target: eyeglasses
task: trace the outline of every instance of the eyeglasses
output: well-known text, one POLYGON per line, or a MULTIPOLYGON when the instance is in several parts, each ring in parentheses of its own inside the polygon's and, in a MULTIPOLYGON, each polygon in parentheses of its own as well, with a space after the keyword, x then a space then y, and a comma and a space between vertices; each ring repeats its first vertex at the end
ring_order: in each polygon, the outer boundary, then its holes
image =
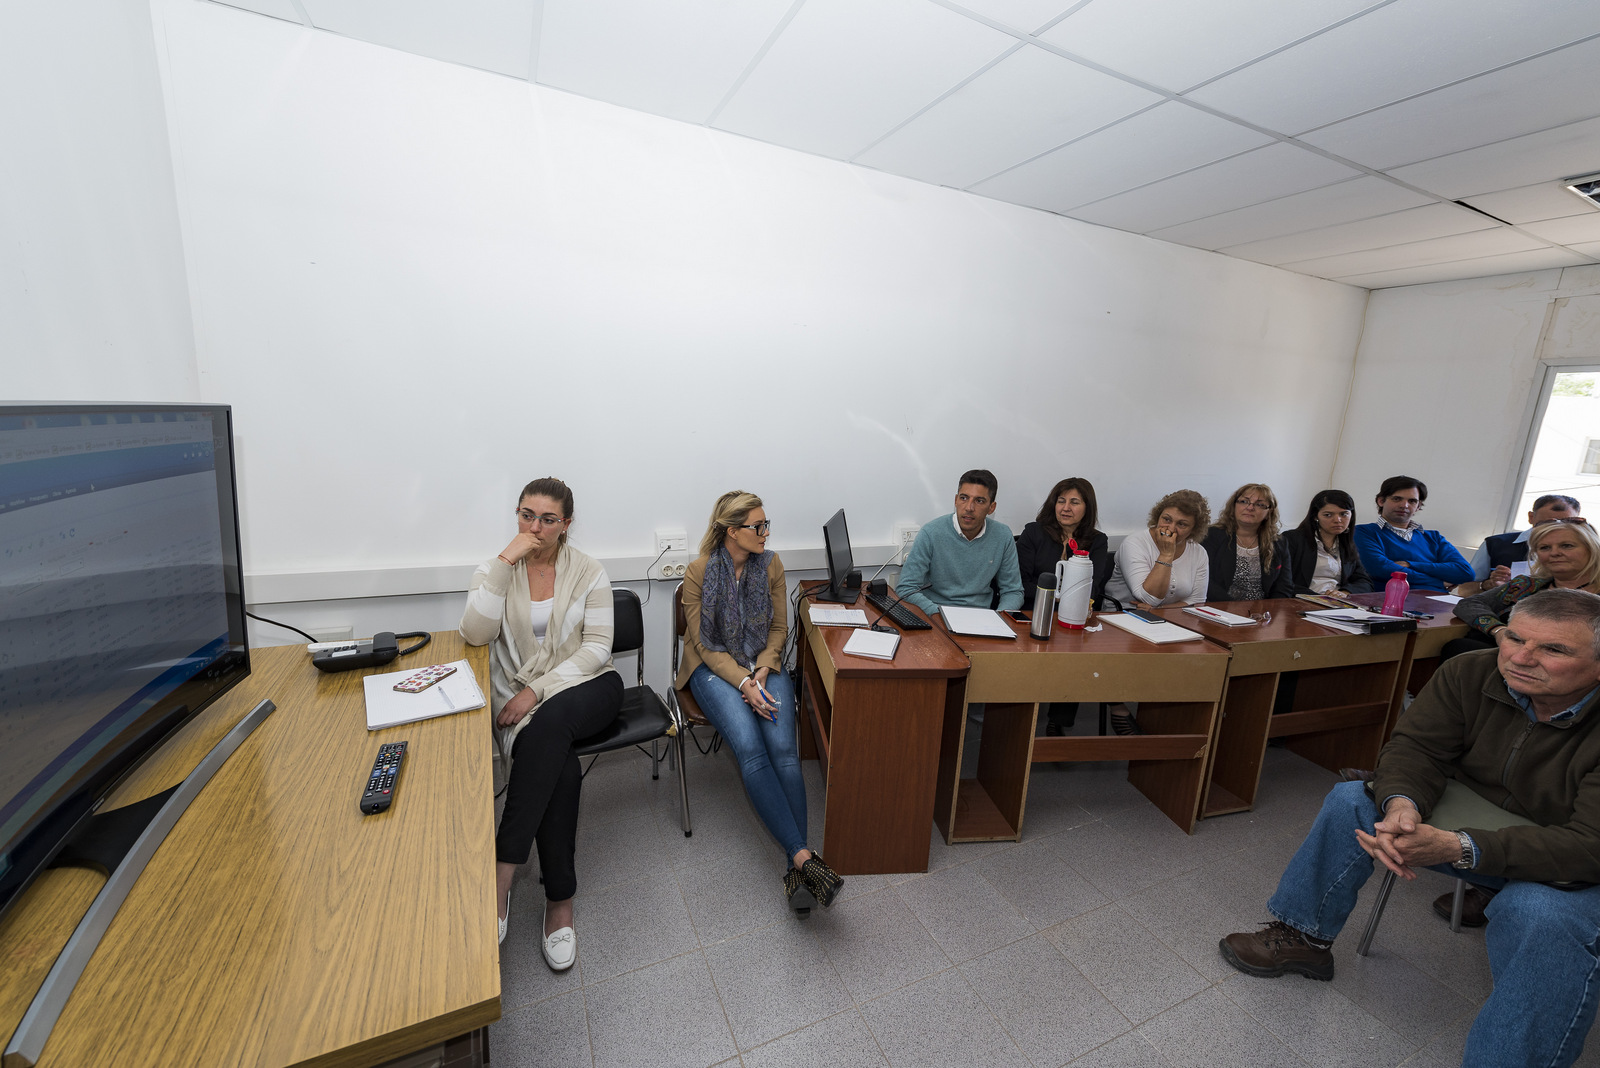
POLYGON ((526 509, 514 509, 514 513, 521 521, 546 527, 557 526, 568 521, 565 517, 554 515, 540 515, 526 509))
POLYGON ((1239 498, 1236 502, 1237 504, 1250 506, 1260 510, 1268 510, 1273 506, 1269 501, 1255 499, 1239 498))
POLYGON ((1562 517, 1549 520, 1546 522, 1565 523, 1579 525, 1586 525, 1587 521, 1585 517, 1579 516, 1570 516, 1566 517, 1562 517))
POLYGON ((757 536, 764 537, 770 532, 771 524, 770 520, 764 520, 754 524, 735 525, 732 529, 748 529, 753 531, 757 536))

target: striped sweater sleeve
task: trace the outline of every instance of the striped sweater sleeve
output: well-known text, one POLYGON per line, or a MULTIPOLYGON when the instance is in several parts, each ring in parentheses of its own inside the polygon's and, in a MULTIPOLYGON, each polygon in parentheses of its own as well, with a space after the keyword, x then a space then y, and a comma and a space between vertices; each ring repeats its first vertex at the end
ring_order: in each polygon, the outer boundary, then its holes
POLYGON ((497 556, 493 561, 479 565, 469 582, 467 605, 458 630, 468 645, 481 646, 490 643, 499 635, 503 617, 505 600, 513 569, 497 556))

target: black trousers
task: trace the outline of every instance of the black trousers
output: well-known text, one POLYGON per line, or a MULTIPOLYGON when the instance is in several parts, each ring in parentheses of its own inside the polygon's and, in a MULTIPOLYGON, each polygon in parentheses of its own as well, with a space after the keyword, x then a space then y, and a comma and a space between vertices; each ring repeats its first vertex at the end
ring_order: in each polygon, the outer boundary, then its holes
POLYGON ((554 695, 541 703, 514 742, 505 804, 496 841, 497 861, 519 865, 526 862, 536 840, 546 898, 558 902, 574 896, 576 889, 575 850, 582 775, 580 763, 572 744, 607 727, 619 713, 625 687, 619 674, 612 671, 554 695))

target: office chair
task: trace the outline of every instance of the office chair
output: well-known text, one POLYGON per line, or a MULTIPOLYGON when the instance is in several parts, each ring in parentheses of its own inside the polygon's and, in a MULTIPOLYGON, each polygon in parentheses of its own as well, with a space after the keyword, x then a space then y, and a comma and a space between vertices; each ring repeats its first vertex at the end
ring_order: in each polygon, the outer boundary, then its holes
MULTIPOLYGON (((1520 825, 1533 825, 1533 821, 1512 813, 1485 799, 1470 788, 1455 780, 1446 783, 1444 792, 1427 818, 1428 825, 1449 829, 1470 827, 1491 830, 1520 825)), ((1395 873, 1385 868, 1374 906, 1357 948, 1358 955, 1366 957, 1396 878, 1395 873)), ((1455 881, 1450 928, 1459 934, 1466 880, 1458 877, 1455 881)))
MULTIPOLYGON (((704 715, 688 686, 670 689, 668 699, 673 702, 679 718, 691 732, 695 726, 711 727, 710 722, 704 715)), ((681 666, 682 640, 687 628, 687 621, 682 602, 682 583, 680 582, 673 592, 673 606, 674 626, 671 665, 672 677, 676 679, 681 666)), ((713 737, 709 749, 702 750, 703 753, 715 752, 720 746, 720 736, 713 729, 713 737)), ((700 748, 697 738, 696 749, 700 748)))
POLYGON ((601 754, 649 742, 652 762, 652 779, 659 779, 659 743, 666 738, 666 758, 677 765, 679 781, 681 824, 685 838, 692 835, 683 745, 684 726, 675 710, 644 682, 644 630, 641 605, 637 594, 625 587, 613 587, 614 625, 613 654, 635 653, 637 684, 625 690, 620 713, 607 728, 574 744, 574 752, 580 757, 601 754))

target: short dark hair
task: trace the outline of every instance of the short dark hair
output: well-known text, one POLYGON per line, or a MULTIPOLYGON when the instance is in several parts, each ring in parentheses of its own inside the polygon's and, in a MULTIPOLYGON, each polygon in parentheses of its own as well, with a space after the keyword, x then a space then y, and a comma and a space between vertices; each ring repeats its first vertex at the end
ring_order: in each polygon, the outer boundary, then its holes
POLYGON ((1063 531, 1055 513, 1055 502, 1069 491, 1077 491, 1084 501, 1086 510, 1076 529, 1074 540, 1085 546, 1097 528, 1097 503, 1094 489, 1088 480, 1080 477, 1070 477, 1061 480, 1053 487, 1039 511, 1036 521, 1055 542, 1063 543, 1063 531))
MULTIPOLYGON (((558 502, 562 509, 563 518, 571 519, 573 515, 574 501, 571 489, 561 480, 551 475, 531 481, 523 488, 518 499, 519 507, 522 500, 535 495, 545 496, 558 502)), ((558 537, 558 544, 565 546, 567 536, 565 532, 558 537)))
POLYGON ((991 472, 985 469, 974 469, 966 472, 961 476, 958 482, 958 492, 961 485, 970 484, 976 484, 984 486, 989 494, 990 502, 997 500, 997 479, 991 472))
POLYGON ((1296 529, 1310 539, 1320 538, 1320 528, 1318 514, 1328 503, 1352 513, 1352 522, 1336 539, 1342 560, 1356 559, 1356 551, 1353 540, 1354 515, 1356 510, 1354 499, 1346 492, 1339 489, 1326 489, 1314 495, 1305 517, 1296 529))
POLYGON ((1535 499, 1530 510, 1535 511, 1557 501, 1564 501, 1574 513, 1581 513, 1581 504, 1576 498, 1562 494, 1546 494, 1535 499))
POLYGON ((1382 501, 1399 490, 1410 488, 1416 489, 1418 496, 1419 504, 1426 502, 1428 494, 1426 484, 1419 479, 1406 475, 1390 476, 1381 483, 1376 499, 1380 504, 1380 512, 1382 501))
POLYGON ((1582 622, 1594 635, 1591 649, 1595 659, 1600 659, 1600 596, 1583 590, 1548 588, 1540 592, 1527 596, 1516 602, 1508 618, 1512 621, 1519 615, 1560 622, 1582 622))

